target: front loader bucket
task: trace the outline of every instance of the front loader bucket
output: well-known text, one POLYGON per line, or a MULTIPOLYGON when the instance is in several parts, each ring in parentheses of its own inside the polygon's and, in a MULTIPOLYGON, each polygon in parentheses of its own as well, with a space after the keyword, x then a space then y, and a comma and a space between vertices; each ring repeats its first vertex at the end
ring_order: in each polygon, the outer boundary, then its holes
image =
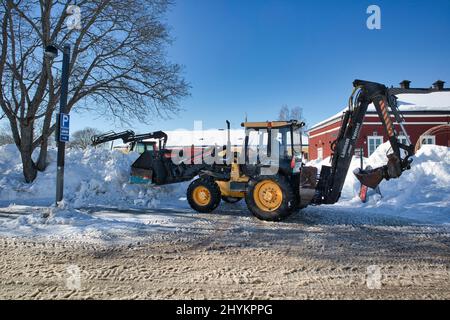
POLYGON ((381 182, 384 178, 383 172, 383 168, 371 169, 367 169, 363 170, 359 168, 353 171, 353 172, 357 178, 361 183, 362 184, 373 189, 375 189, 381 182))

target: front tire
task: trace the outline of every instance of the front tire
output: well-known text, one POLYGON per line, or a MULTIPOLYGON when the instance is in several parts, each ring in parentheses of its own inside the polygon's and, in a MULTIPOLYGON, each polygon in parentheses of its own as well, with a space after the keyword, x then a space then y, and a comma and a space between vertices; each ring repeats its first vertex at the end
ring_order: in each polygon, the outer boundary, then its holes
POLYGON ((279 221, 284 219, 294 212, 297 207, 297 200, 293 189, 286 178, 278 176, 262 177, 250 182, 248 191, 245 198, 248 209, 259 219, 267 221, 279 221))
POLYGON ((198 212, 203 213, 209 213, 216 209, 220 203, 221 197, 221 193, 219 187, 213 179, 209 177, 195 179, 189 186, 187 192, 187 198, 191 208, 198 212))

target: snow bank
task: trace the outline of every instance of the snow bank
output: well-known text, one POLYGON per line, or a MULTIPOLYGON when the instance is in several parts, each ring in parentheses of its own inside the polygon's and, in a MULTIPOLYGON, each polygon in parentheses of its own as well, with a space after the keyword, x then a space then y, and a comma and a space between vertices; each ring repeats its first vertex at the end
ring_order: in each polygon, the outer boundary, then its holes
POLYGON ((49 240, 116 243, 116 242, 145 241, 158 234, 177 231, 182 226, 193 222, 190 216, 163 214, 160 211, 167 207, 174 208, 186 206, 184 196, 187 188, 186 183, 160 187, 148 185, 134 185, 129 183, 130 166, 139 155, 135 153, 126 154, 116 151, 101 149, 88 149, 84 151, 76 149, 68 149, 66 155, 64 201, 59 207, 54 207, 56 168, 56 150, 49 150, 49 165, 45 172, 39 173, 35 181, 29 185, 24 182, 20 155, 15 145, 0 146, 0 210, 3 215, 0 224, 0 234, 9 237, 43 238, 49 240))
MULTIPOLYGON (((159 199, 179 188, 179 186, 171 186, 157 187, 145 185, 133 185, 128 183, 130 166, 138 157, 137 153, 124 154, 118 151, 91 148, 86 150, 71 149, 67 150, 66 157, 64 185, 64 196, 66 203, 75 208, 86 207, 90 205, 128 206, 134 206, 152 208, 157 206, 159 199)), ((40 205, 49 205, 54 202, 55 192, 56 166, 56 149, 49 150, 49 165, 45 172, 39 173, 36 180, 30 184, 26 184, 23 179, 20 157, 16 147, 12 145, 0 146, 0 205, 17 204, 40 205)))
MULTIPOLYGON (((408 206, 412 204, 425 203, 440 203, 450 211, 450 148, 441 146, 428 145, 424 145, 413 158, 413 162, 410 170, 405 171, 400 178, 381 182, 380 187, 383 192, 383 203, 399 206, 408 206)), ((390 150, 390 143, 384 143, 364 162, 375 168, 383 165, 387 163, 387 159, 386 155, 390 150)), ((359 190, 359 183, 350 170, 346 181, 346 185, 354 190, 359 190), (354 179, 349 179, 349 175, 354 179)), ((359 165, 359 159, 353 159, 352 166, 356 169, 359 165)), ((344 197, 348 198, 352 197, 352 193, 345 193, 344 197)))
POLYGON ((31 214, 21 214, 17 218, 0 221, 0 235, 10 237, 23 237, 33 239, 39 239, 96 243, 102 242, 106 244, 143 242, 150 241, 159 235, 178 232, 181 225, 188 225, 193 221, 188 217, 172 216, 149 212, 124 213, 103 211, 96 213, 91 213, 71 208, 64 204, 58 207, 41 208, 37 207, 24 207, 12 205, 1 211, 16 214, 22 211, 35 211, 31 214))
MULTIPOLYGON (((72 149, 67 151, 65 173, 65 203, 74 208, 97 206, 105 206, 147 208, 159 208, 165 204, 186 206, 185 200, 182 204, 178 199, 185 197, 186 183, 159 187, 147 185, 129 185, 129 167, 139 155, 135 153, 125 154, 120 152, 101 149, 90 149, 84 150, 72 149)), ((450 148, 438 146, 424 145, 413 158, 412 169, 404 172, 400 178, 382 182, 380 186, 383 196, 382 200, 372 196, 367 204, 361 204, 357 196, 360 186, 352 171, 360 166, 360 158, 353 159, 345 182, 340 203, 350 202, 354 205, 369 207, 386 208, 397 210, 417 206, 426 211, 449 211, 450 201, 450 148)), ((0 206, 7 206, 11 204, 36 205, 51 205, 55 200, 56 150, 49 150, 49 166, 45 172, 39 173, 35 182, 28 184, 24 183, 21 168, 20 157, 15 145, 0 146, 0 206)), ((390 147, 388 142, 378 148, 374 154, 364 161, 364 166, 370 165, 375 168, 387 163, 387 155, 390 147)), ((320 161, 314 161, 307 163, 319 168, 323 165, 330 165, 330 158, 320 161)))
MULTIPOLYGON (((360 208, 369 213, 379 213, 434 223, 450 223, 450 148, 441 146, 429 145, 424 145, 413 158, 411 169, 404 172, 400 178, 381 182, 380 187, 382 198, 372 192, 367 203, 361 203, 358 194, 361 185, 354 175, 353 170, 360 167, 360 158, 353 158, 346 179, 340 201, 334 206, 350 209, 360 208)), ((375 168, 386 164, 388 160, 386 155, 390 152, 390 144, 386 142, 379 147, 369 158, 363 158, 364 167, 369 165, 375 168)), ((331 159, 307 163, 320 168, 323 164, 329 165, 331 159)))
MULTIPOLYGON (((159 187, 148 185, 132 185, 128 183, 130 164, 139 156, 133 153, 126 155, 119 152, 100 149, 89 149, 85 151, 73 149, 67 151, 65 174, 65 201, 63 206, 57 208, 51 207, 55 197, 56 150, 50 150, 49 155, 50 164, 46 171, 39 174, 36 180, 31 184, 24 183, 21 168, 20 156, 14 146, 0 146, 0 206, 3 217, 0 222, 0 235, 14 237, 39 237, 49 239, 84 241, 136 241, 136 239, 147 239, 151 235, 178 231, 191 225, 196 230, 210 224, 209 219, 201 219, 189 209, 185 196, 188 183, 159 187)), ((426 145, 422 147, 414 157, 411 170, 405 171, 400 178, 380 183, 382 196, 372 195, 367 203, 362 203, 357 196, 360 186, 352 171, 361 164, 358 158, 353 159, 345 183, 340 201, 336 205, 312 207, 308 208, 305 214, 327 217, 348 217, 348 223, 352 223, 361 216, 362 221, 370 221, 371 217, 380 217, 405 221, 412 223, 450 225, 450 148, 426 145)), ((364 166, 379 167, 387 162, 386 154, 389 150, 389 143, 380 146, 372 156, 364 160, 364 166)), ((329 165, 330 159, 307 163, 319 167, 329 165)), ((210 227, 204 230, 214 230, 210 227)))

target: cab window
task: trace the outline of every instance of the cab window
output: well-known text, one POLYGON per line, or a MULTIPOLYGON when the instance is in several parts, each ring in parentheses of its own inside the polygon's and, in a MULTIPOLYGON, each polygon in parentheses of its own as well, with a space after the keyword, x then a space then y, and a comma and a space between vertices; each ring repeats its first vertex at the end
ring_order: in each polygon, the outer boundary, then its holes
POLYGON ((135 149, 136 152, 140 154, 144 153, 146 150, 146 145, 142 143, 137 143, 135 149))

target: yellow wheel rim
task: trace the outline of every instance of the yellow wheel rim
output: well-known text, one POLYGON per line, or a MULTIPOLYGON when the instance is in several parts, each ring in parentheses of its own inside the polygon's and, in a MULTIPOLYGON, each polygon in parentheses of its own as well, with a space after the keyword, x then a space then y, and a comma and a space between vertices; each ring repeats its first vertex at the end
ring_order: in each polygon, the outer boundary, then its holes
POLYGON ((208 205, 211 200, 211 194, 209 190, 205 187, 203 186, 199 186, 195 188, 193 192, 193 198, 196 204, 200 206, 204 206, 208 205))
POLYGON ((283 194, 281 189, 278 184, 271 180, 265 180, 258 183, 255 188, 253 194, 254 200, 259 209, 267 212, 271 212, 277 210, 281 206, 283 199, 283 194))

